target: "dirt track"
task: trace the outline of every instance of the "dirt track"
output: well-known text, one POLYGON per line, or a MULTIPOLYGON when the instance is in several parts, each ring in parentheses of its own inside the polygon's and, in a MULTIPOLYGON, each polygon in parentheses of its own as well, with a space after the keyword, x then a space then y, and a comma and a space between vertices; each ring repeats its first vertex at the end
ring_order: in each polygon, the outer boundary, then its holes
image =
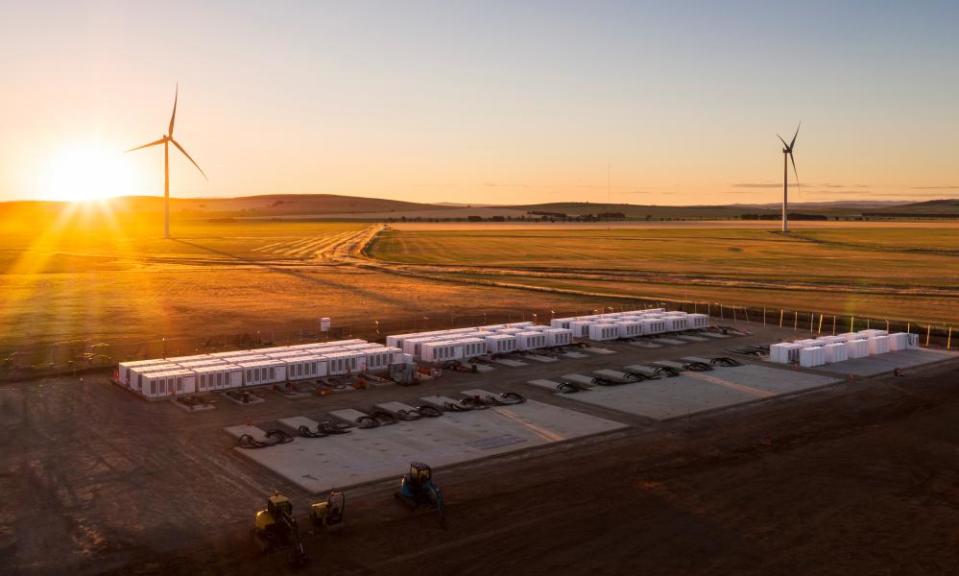
MULTIPOLYGON (((443 532, 429 515, 412 517, 391 503, 392 484, 380 484, 350 492, 349 525, 345 532, 308 538, 313 573, 357 574, 952 574, 959 565, 959 430, 959 369, 955 363, 906 375, 839 385, 796 397, 606 436, 517 458, 502 458, 438 473, 449 500, 450 528, 443 532)), ((166 554, 131 549, 127 565, 115 573, 160 574, 257 574, 286 572, 283 555, 261 558, 250 552, 246 530, 224 526, 192 549, 166 554)))

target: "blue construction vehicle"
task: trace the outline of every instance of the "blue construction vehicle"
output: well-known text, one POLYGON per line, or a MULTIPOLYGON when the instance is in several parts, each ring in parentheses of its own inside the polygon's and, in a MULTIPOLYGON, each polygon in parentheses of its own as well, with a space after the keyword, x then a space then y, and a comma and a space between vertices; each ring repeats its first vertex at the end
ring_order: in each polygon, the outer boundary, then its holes
POLYGON ((437 511, 439 518, 440 524, 444 529, 446 525, 444 502, 441 490, 432 480, 432 471, 429 465, 421 462, 412 462, 408 473, 401 480, 400 492, 395 493, 396 498, 409 507, 411 511, 421 508, 425 508, 437 511))

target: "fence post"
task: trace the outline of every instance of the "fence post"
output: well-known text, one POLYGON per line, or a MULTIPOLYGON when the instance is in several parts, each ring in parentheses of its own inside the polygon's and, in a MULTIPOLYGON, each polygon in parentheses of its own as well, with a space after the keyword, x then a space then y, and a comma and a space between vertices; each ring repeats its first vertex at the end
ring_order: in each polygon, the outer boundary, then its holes
POLYGON ((763 325, 765 328, 766 324, 766 309, 767 308, 763 307, 763 325))
POLYGON ((781 309, 779 324, 780 329, 781 328, 783 327, 784 311, 785 310, 781 309))
POLYGON ((855 332, 854 327, 855 316, 851 316, 850 319, 850 327, 849 331, 851 332, 855 332))
POLYGON ((890 329, 890 323, 888 319, 885 320, 886 326, 886 332, 888 333, 890 329))
POLYGON ((928 348, 930 344, 931 332, 931 325, 927 325, 927 330, 926 341, 925 346, 928 348))
POLYGON ((748 311, 748 307, 745 307, 744 305, 744 310, 745 322, 748 323, 749 323, 748 311))
POLYGON ((822 334, 823 315, 821 312, 820 317, 818 329, 818 334, 822 334))
POLYGON ((722 303, 719 303, 720 307, 720 310, 721 320, 724 320, 724 311, 722 303))
POLYGON ((911 332, 911 322, 907 322, 907 334, 910 334, 911 332))
POLYGON ((794 311, 794 331, 797 331, 798 329, 798 311, 794 311))
POLYGON ((837 328, 837 319, 836 315, 833 316, 832 329, 832 334, 836 336, 837 328))
POLYGON ((733 318, 733 322, 736 323, 736 308, 734 305, 732 308, 733 318))
POLYGON ((810 333, 814 333, 814 321, 815 313, 811 311, 810 316, 810 333))
POLYGON ((951 350, 951 342, 952 328, 951 325, 948 329, 947 336, 947 350, 951 350))

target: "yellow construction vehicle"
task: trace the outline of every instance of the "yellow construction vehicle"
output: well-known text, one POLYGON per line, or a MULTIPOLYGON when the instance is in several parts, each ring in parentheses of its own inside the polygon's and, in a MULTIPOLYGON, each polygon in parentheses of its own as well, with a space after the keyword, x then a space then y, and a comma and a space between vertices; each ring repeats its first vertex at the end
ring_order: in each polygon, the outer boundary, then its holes
POLYGON ((267 552, 290 547, 290 564, 294 566, 300 566, 306 563, 308 559, 301 539, 291 503, 288 498, 275 491, 267 500, 267 507, 258 511, 255 517, 254 537, 263 552, 267 552))
POLYGON ((343 493, 332 489, 324 502, 316 502, 311 505, 310 516, 313 525, 318 528, 323 528, 327 531, 334 531, 338 530, 343 526, 345 510, 345 497, 343 493))
MULTIPOLYGON (((267 506, 257 512, 255 518, 254 537, 261 550, 265 553, 290 548, 290 565, 295 566, 303 566, 308 559, 294 514, 292 504, 287 497, 275 491, 267 500, 267 506)), ((310 518, 313 525, 318 528, 323 528, 327 531, 335 531, 344 525, 345 498, 342 492, 332 490, 324 501, 312 503, 310 510, 310 518)))

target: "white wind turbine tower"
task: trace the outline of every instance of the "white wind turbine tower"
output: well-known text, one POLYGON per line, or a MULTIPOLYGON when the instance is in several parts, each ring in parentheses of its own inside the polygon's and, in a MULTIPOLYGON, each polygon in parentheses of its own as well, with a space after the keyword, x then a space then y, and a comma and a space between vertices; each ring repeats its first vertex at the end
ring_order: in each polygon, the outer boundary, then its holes
POLYGON ((178 85, 177 83, 173 110, 169 124, 167 134, 155 141, 130 149, 127 152, 162 144, 164 147, 164 173, 165 177, 164 186, 164 239, 170 239, 169 224, 169 197, 170 183, 169 160, 169 144, 171 143, 184 154, 206 179, 206 175, 200 167, 180 144, 173 138, 178 96, 178 85))
POLYGON ((791 161, 796 179, 796 186, 799 186, 798 174, 793 153, 795 144, 801 124, 800 122, 791 141, 787 144, 785 140, 777 134, 784 147, 783 149, 784 159, 784 180, 782 214, 782 233, 788 233, 788 166, 791 161))

